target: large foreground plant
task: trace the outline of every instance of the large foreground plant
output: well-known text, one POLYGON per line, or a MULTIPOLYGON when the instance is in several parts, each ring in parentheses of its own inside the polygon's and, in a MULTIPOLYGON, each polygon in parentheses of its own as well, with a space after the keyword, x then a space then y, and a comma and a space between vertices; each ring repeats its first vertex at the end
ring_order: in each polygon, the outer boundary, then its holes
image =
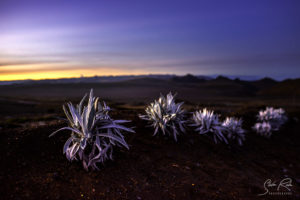
POLYGON ((264 110, 260 110, 258 115, 257 116, 257 120, 258 122, 254 125, 253 129, 259 134, 266 137, 270 137, 272 135, 272 131, 278 131, 283 124, 287 121, 287 116, 285 115, 285 111, 281 108, 275 109, 272 107, 268 107, 264 110))
POLYGON ((82 160, 83 166, 87 171, 91 167, 93 170, 98 169, 97 163, 102 163, 108 159, 112 159, 113 146, 123 146, 129 149, 128 145, 125 140, 122 131, 134 132, 133 130, 120 124, 130 121, 124 120, 113 120, 109 115, 110 108, 103 101, 103 105, 99 102, 99 98, 93 97, 93 90, 90 91, 88 102, 86 106, 84 106, 86 95, 83 98, 79 104, 75 106, 71 103, 67 103, 67 107, 63 104, 63 109, 67 118, 69 125, 68 127, 64 127, 56 131, 49 136, 50 137, 62 130, 71 130, 71 136, 66 142, 63 148, 63 152, 69 161, 76 160, 82 160))
POLYGON ((181 132, 185 132, 184 125, 186 121, 184 120, 185 116, 185 112, 183 108, 182 109, 183 102, 179 103, 175 103, 175 101, 174 97, 170 92, 165 98, 162 94, 158 100, 156 100, 152 103, 145 109, 146 115, 139 115, 140 118, 146 120, 150 122, 151 126, 155 128, 154 135, 161 131, 164 134, 172 135, 175 141, 177 141, 177 135, 181 132))
POLYGON ((190 125, 196 127, 195 131, 197 131, 201 134, 206 134, 212 136, 215 142, 215 143, 222 142, 228 143, 226 138, 223 133, 224 129, 221 122, 219 120, 219 116, 215 114, 214 115, 214 111, 207 110, 205 107, 203 110, 200 110, 193 113, 193 124, 190 125))

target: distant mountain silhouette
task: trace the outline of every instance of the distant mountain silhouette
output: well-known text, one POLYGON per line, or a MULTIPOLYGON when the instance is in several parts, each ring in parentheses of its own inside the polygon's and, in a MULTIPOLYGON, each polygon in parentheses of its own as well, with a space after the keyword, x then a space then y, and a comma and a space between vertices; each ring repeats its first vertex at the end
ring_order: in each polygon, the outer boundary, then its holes
POLYGON ((300 96, 300 79, 290 79, 280 82, 276 82, 276 84, 270 87, 264 89, 260 91, 259 92, 260 95, 275 96, 283 96, 281 95, 288 96, 300 96))
POLYGON ((163 79, 148 77, 144 77, 142 78, 131 79, 129 80, 123 81, 121 82, 125 84, 129 84, 146 85, 153 85, 162 84, 166 84, 167 80, 163 79))
POLYGON ((203 77, 199 78, 190 74, 184 76, 164 75, 119 76, 93 77, 88 77, 68 79, 46 80, 35 81, 29 80, 25 81, 11 82, 7 85, 0 85, 0 92, 8 96, 13 95, 26 96, 27 94, 36 95, 37 97, 44 96, 53 96, 57 95, 74 97, 79 94, 83 94, 88 89, 93 88, 105 97, 111 97, 130 98, 131 95, 133 101, 137 101, 134 97, 147 98, 153 97, 160 93, 166 94, 170 91, 182 95, 181 98, 192 99, 196 100, 203 98, 209 99, 215 97, 219 98, 228 97, 271 97, 275 96, 292 97, 300 97, 300 79, 291 80, 287 80, 279 82, 269 78, 264 78, 260 80, 252 81, 248 81, 237 79, 231 79, 224 76, 220 76, 211 79, 203 77))
POLYGON ((278 82, 273 79, 266 77, 265 78, 255 81, 251 81, 251 84, 257 88, 257 90, 261 90, 267 88, 269 88, 277 84, 278 82))
POLYGON ((184 76, 176 76, 172 78, 171 77, 171 81, 183 83, 196 83, 205 82, 206 80, 202 78, 201 79, 197 77, 190 74, 188 74, 184 76))
POLYGON ((214 80, 219 81, 233 81, 227 77, 223 76, 219 75, 221 76, 216 77, 216 79, 214 80))
POLYGON ((54 85, 66 85, 79 84, 85 87, 96 87, 100 86, 105 87, 119 87, 146 88, 146 90, 151 90, 155 89, 169 91, 173 90, 174 91, 184 89, 196 91, 209 96, 278 96, 282 95, 287 96, 300 96, 300 79, 288 80, 282 81, 280 82, 267 77, 259 80, 249 81, 241 80, 237 78, 233 79, 223 76, 217 76, 216 78, 212 78, 204 76, 195 76, 191 74, 188 74, 183 76, 167 75, 155 75, 125 76, 100 76, 76 78, 55 79, 43 80, 6 81, 0 82, 0 87, 7 87, 10 85, 16 84, 22 87, 33 85, 40 85, 40 87, 58 87, 54 85))

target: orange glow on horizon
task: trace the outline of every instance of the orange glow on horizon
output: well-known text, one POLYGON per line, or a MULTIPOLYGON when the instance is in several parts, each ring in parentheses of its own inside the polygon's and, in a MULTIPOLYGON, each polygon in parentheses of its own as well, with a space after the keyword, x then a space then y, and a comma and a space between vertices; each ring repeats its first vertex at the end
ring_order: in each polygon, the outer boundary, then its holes
POLYGON ((29 80, 27 79, 36 80, 49 79, 72 78, 78 78, 82 76, 86 77, 101 76, 108 76, 113 75, 111 76, 128 75, 137 75, 146 74, 147 72, 140 71, 134 70, 125 70, 110 68, 109 67, 105 68, 101 67, 102 68, 85 68, 87 69, 82 68, 78 68, 72 69, 71 67, 66 69, 52 68, 49 67, 45 68, 39 66, 17 65, 15 66, 1 67, 2 73, 0 70, 0 81, 29 80))

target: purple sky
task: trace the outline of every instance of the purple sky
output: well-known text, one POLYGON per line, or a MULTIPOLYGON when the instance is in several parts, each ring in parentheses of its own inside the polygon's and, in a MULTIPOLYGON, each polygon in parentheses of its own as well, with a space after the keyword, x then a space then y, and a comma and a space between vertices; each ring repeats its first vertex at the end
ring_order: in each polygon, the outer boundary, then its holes
POLYGON ((175 74, 184 74, 188 73, 208 75, 212 74, 260 76, 269 76, 275 78, 293 78, 300 77, 300 0, 283 0, 219 1, 159 0, 124 0, 114 1, 44 0, 35 1, 31 0, 0 0, 0 80, 43 77, 42 73, 53 73, 62 78, 66 74, 75 75, 132 74, 164 73, 175 74))

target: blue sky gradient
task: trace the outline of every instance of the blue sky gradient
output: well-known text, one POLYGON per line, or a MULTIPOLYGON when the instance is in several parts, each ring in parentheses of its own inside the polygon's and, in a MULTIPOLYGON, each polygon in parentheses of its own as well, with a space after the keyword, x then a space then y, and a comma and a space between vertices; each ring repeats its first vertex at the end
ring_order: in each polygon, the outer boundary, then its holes
POLYGON ((115 1, 97 1, 61 0, 41 1, 1 0, 0 5, 0 80, 36 78, 47 78, 46 74, 53 72, 53 76, 61 77, 86 75, 155 74, 184 74, 189 73, 201 75, 219 74, 228 75, 267 76, 279 79, 286 78, 295 78, 300 76, 300 1, 294 0, 285 0, 219 1, 178 1, 174 0, 154 1, 139 0, 115 1))

